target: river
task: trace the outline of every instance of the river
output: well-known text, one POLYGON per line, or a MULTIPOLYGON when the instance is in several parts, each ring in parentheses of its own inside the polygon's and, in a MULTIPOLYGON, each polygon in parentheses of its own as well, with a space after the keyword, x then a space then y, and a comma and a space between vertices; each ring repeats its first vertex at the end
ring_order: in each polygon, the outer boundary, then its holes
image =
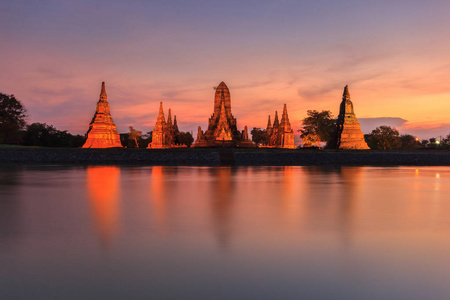
POLYGON ((81 167, 47 166, 13 166, 0 168, 0 299, 409 299, 450 299, 450 167, 187 167, 85 166, 81 167))

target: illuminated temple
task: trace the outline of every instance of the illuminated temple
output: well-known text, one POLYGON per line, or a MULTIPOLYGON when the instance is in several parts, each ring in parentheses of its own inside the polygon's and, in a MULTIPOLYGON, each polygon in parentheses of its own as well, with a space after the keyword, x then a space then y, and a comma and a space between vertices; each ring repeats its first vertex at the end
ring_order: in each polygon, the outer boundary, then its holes
POLYGON ((177 121, 176 120, 176 115, 174 118, 174 122, 172 123, 171 111, 169 108, 168 114, 167 123, 164 116, 163 105, 160 101, 160 106, 155 128, 152 133, 152 142, 148 144, 148 148, 169 148, 174 147, 175 143, 175 137, 178 131, 177 121))
POLYGON ((208 122, 208 129, 204 132, 202 131, 200 125, 199 127, 196 141, 194 147, 232 146, 245 147, 254 147, 254 144, 248 138, 247 128, 245 127, 243 132, 239 132, 237 129, 236 120, 231 112, 231 102, 230 91, 224 82, 221 82, 216 89, 214 103, 214 111, 208 122))
POLYGON ((107 100, 107 96, 104 81, 102 83, 100 98, 97 104, 95 113, 90 124, 89 125, 89 129, 86 134, 87 139, 85 143, 81 148, 103 148, 122 147, 120 140, 120 137, 116 129, 116 127, 112 119, 110 112, 110 108, 109 104, 107 100))
POLYGON ((287 108, 286 104, 284 104, 283 112, 282 116, 281 121, 279 121, 277 111, 275 111, 275 115, 273 124, 272 126, 270 116, 269 114, 268 121, 266 132, 267 137, 266 140, 269 143, 265 146, 276 148, 284 148, 293 149, 295 148, 294 141, 294 134, 288 117, 287 108))
POLYGON ((329 143, 328 147, 332 149, 369 149, 369 148, 364 139, 364 135, 360 129, 360 125, 358 121, 354 112, 352 100, 351 102, 350 98, 350 94, 347 86, 345 86, 342 101, 340 105, 340 110, 338 118, 336 122, 336 128, 334 134, 331 139, 329 143))

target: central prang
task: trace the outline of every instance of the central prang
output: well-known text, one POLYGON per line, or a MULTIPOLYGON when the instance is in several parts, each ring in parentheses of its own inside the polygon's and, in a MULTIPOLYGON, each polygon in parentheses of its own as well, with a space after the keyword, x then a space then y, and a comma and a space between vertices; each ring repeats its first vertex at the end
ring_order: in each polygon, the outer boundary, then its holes
POLYGON ((243 134, 237 130, 236 117, 235 119, 231 112, 231 101, 230 92, 223 80, 216 89, 214 104, 214 111, 208 122, 208 128, 204 134, 200 127, 199 128, 197 137, 194 147, 234 146, 243 147, 254 147, 254 145, 248 138, 248 132, 244 131, 248 129, 245 127, 243 134))

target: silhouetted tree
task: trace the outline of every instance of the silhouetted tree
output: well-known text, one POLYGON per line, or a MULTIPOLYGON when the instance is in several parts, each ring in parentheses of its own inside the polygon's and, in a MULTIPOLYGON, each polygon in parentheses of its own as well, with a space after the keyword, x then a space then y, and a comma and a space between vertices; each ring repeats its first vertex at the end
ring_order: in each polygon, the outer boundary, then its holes
POLYGON ((24 134, 24 144, 28 146, 55 147, 81 147, 85 141, 85 137, 78 135, 72 135, 66 131, 62 131, 58 130, 51 125, 48 125, 44 123, 35 123, 28 125, 24 134))
POLYGON ((316 110, 308 110, 307 113, 308 117, 304 118, 302 121, 302 128, 298 130, 301 134, 302 142, 305 144, 309 144, 311 145, 318 144, 321 142, 328 142, 335 129, 336 122, 333 117, 332 112, 324 110, 320 112, 316 110))
POLYGON ((426 147, 426 146, 429 142, 429 140, 425 139, 424 138, 421 142, 422 147, 426 147))
POLYGON ((401 148, 402 144, 400 139, 398 130, 389 126, 380 126, 373 130, 368 136, 367 142, 369 147, 372 149, 384 149, 382 150, 391 149, 396 149, 401 148))
POLYGON ((442 139, 441 143, 441 147, 446 148, 450 148, 450 134, 448 135, 444 138, 442 139))
POLYGON ((265 129, 258 128, 254 127, 251 131, 252 139, 253 142, 258 145, 259 144, 265 144, 265 145, 269 144, 269 138, 271 138, 267 136, 267 133, 265 129))
POLYGON ((20 101, 15 98, 14 95, 8 95, 0 93, 0 143, 9 143, 18 144, 20 141, 20 132, 25 126, 26 110, 20 101))
POLYGON ((175 143, 179 145, 185 145, 189 148, 192 144, 194 140, 192 135, 190 132, 186 132, 178 131, 180 132, 176 133, 175 139, 175 143))
POLYGON ((403 149, 409 149, 407 150, 415 149, 419 148, 420 144, 417 139, 413 136, 409 134, 403 134, 405 135, 400 135, 401 147, 403 149))
POLYGON ((134 143, 135 147, 139 147, 138 139, 139 140, 141 138, 142 132, 134 129, 133 126, 129 126, 129 130, 130 130, 128 134, 128 139, 135 142, 134 143))
POLYGON ((123 147, 127 148, 129 145, 129 134, 127 133, 121 133, 119 134, 120 138, 120 141, 123 147))

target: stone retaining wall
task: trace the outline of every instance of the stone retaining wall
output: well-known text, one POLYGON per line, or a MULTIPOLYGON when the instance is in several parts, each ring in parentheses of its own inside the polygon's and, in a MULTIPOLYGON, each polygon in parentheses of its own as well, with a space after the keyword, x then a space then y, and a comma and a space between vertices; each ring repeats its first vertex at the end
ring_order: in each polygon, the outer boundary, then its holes
POLYGON ((16 163, 27 164, 126 164, 149 165, 206 165, 210 166, 227 165, 381 165, 423 165, 450 166, 450 151, 429 151, 425 150, 409 151, 377 151, 373 150, 363 151, 337 150, 339 151, 315 150, 245 149, 210 148, 206 149, 100 149, 72 149, 50 148, 35 148, 20 147, 16 148, 0 148, 0 164, 16 163))

